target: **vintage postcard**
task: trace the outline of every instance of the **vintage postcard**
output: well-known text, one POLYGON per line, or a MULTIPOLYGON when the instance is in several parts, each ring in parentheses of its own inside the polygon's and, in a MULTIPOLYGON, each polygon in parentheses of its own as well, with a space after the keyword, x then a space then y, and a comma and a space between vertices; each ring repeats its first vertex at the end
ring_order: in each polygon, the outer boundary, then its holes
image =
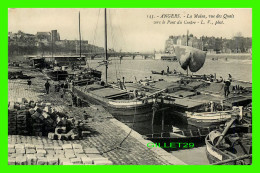
POLYGON ((211 165, 252 165, 252 8, 246 8, 98 8, 9 8, 8 13, 8 165, 211 165))

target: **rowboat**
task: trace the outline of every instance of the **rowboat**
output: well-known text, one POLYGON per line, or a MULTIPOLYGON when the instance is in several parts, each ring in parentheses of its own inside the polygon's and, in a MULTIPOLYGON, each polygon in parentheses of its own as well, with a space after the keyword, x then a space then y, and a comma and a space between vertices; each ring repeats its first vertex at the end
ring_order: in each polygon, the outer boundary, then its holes
POLYGON ((206 147, 206 154, 208 159, 211 164, 220 165, 248 165, 252 164, 252 124, 241 124, 238 119, 232 119, 227 123, 225 128, 221 130, 216 130, 212 131, 207 135, 205 139, 206 147))

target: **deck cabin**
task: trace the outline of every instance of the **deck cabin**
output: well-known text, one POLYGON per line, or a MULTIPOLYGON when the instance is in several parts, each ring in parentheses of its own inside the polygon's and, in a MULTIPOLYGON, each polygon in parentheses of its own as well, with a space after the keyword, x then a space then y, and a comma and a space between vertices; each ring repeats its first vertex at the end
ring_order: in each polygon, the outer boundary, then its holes
POLYGON ((57 66, 65 66, 82 65, 86 65, 85 56, 81 56, 81 57, 78 55, 54 55, 56 56, 51 57, 53 56, 45 56, 43 57, 47 63, 51 63, 56 65, 57 66))
POLYGON ((80 66, 78 65, 82 66, 86 65, 85 56, 73 55, 56 55, 52 56, 41 56, 43 57, 35 56, 31 56, 27 57, 28 59, 32 61, 33 68, 34 67, 39 66, 40 63, 40 67, 44 68, 47 65, 45 64, 51 65, 60 66, 74 66, 72 65, 80 66))

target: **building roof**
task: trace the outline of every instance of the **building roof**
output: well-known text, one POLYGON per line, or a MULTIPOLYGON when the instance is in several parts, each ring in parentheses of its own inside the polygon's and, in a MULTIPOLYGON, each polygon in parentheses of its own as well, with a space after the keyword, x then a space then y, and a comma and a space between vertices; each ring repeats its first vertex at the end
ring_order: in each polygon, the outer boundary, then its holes
POLYGON ((37 35, 50 35, 50 32, 37 32, 36 36, 37 35))

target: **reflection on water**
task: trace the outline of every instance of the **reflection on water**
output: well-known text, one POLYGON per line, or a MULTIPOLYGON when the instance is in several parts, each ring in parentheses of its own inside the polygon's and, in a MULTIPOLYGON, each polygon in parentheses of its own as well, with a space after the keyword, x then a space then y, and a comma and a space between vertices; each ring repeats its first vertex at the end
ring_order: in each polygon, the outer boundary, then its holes
MULTIPOLYGON (((146 136, 150 136, 153 134, 154 137, 162 137, 160 136, 169 137, 169 132, 174 132, 173 126, 179 129, 184 131, 197 130, 198 128, 194 126, 188 125, 183 122, 178 118, 171 114, 172 115, 169 114, 165 115, 165 124, 163 127, 162 122, 161 115, 156 114, 154 123, 152 126, 152 121, 149 121, 140 123, 136 123, 126 124, 131 128, 132 128, 136 131, 142 135, 146 136)), ((169 147, 172 143, 178 143, 187 144, 191 143, 195 146, 193 147, 196 148, 206 145, 205 144, 203 136, 202 138, 167 138, 161 139, 163 138, 158 138, 150 139, 155 143, 161 145, 165 145, 170 148, 165 148, 163 149, 169 152, 173 151, 191 149, 189 148, 181 148, 177 147, 173 148, 169 147)))
MULTIPOLYGON (((162 125, 162 115, 159 113, 155 114, 154 123, 152 126, 152 120, 143 122, 128 123, 127 125, 131 128, 132 128, 136 131, 142 135, 146 135, 157 134, 173 132, 173 126, 181 130, 185 130, 183 131, 190 130, 194 130, 198 129, 194 126, 190 125, 188 125, 179 118, 173 115, 174 114, 169 114, 165 115, 165 118, 164 125, 162 125)), ((152 118, 152 114, 151 112, 151 116, 152 118)))

